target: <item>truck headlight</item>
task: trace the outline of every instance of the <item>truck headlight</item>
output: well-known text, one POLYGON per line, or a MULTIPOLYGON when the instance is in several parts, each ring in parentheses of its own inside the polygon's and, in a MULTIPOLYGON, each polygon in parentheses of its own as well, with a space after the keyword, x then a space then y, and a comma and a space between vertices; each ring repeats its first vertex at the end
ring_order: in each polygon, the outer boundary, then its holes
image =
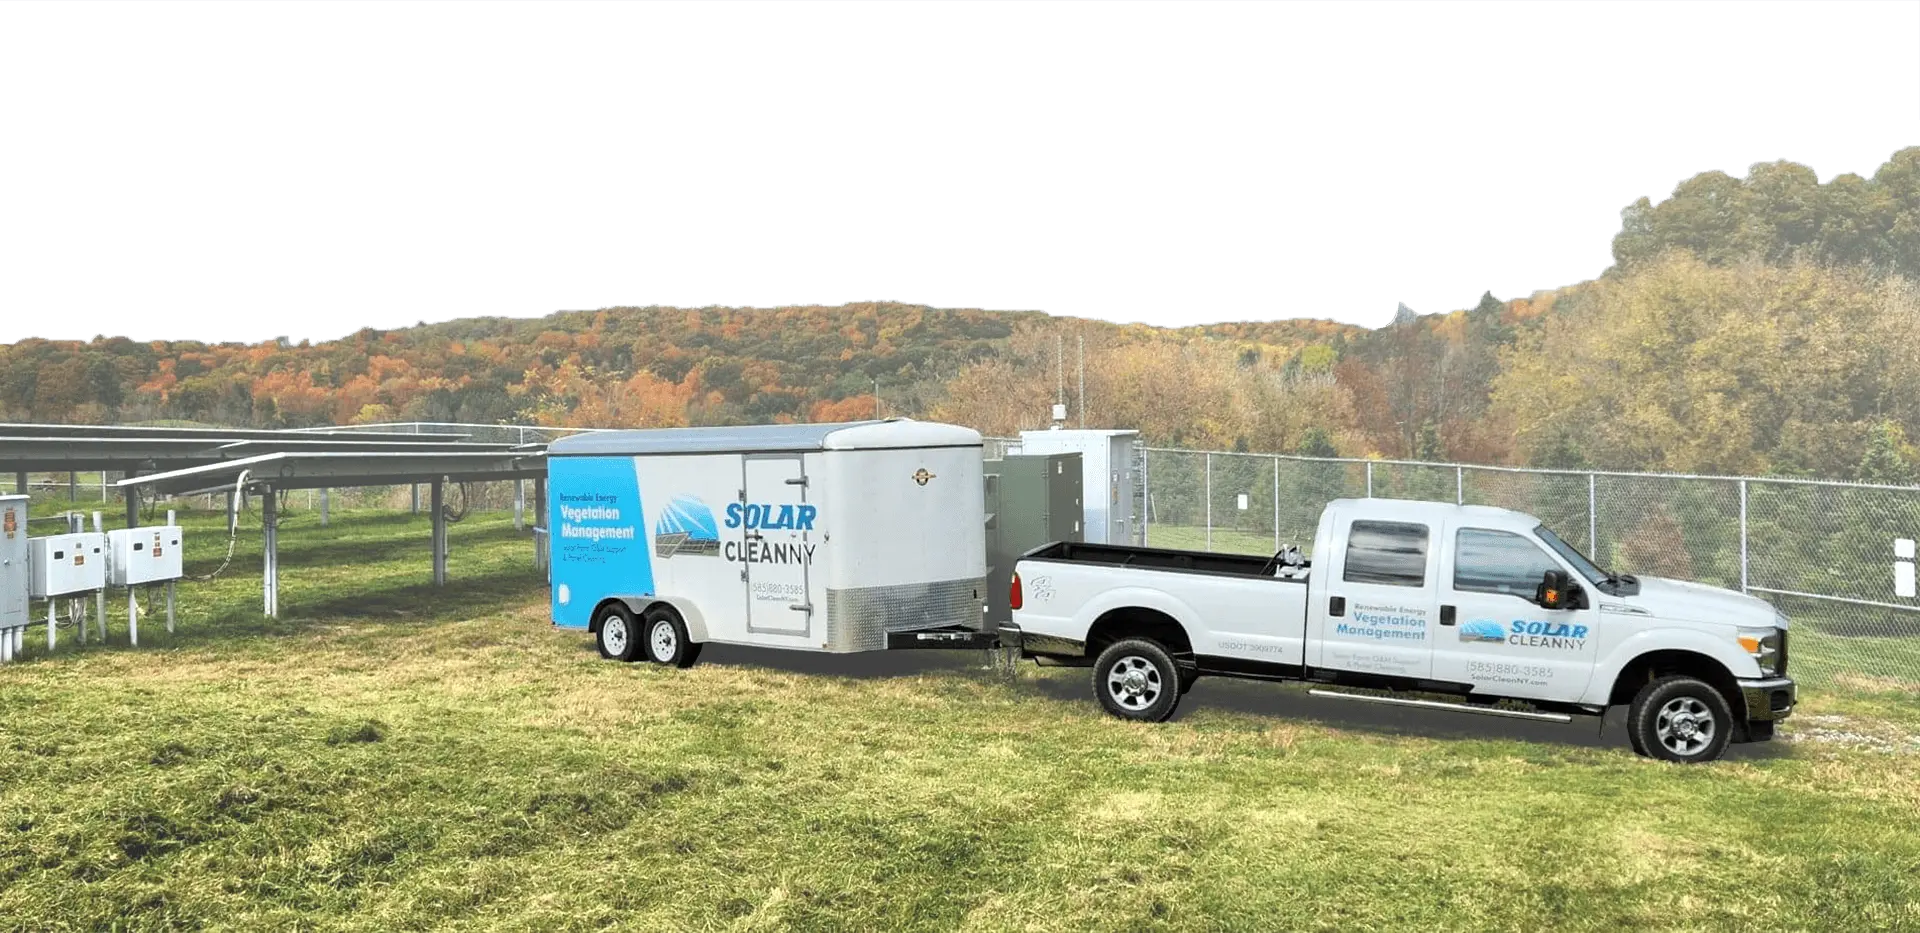
POLYGON ((1763 674, 1774 675, 1778 673, 1782 635, 1782 628, 1769 628, 1765 629, 1741 629, 1737 637, 1739 643, 1756 661, 1763 674))

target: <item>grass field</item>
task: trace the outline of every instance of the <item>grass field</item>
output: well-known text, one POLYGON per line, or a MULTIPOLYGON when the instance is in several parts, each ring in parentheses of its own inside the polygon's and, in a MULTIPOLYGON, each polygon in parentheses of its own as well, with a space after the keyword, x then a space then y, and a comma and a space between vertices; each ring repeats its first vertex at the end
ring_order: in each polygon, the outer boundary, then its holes
MULTIPOLYGON (((1617 721, 1554 726, 1372 710, 1260 684, 1203 680, 1173 723, 1143 727, 1101 715, 1079 670, 990 671, 979 654, 934 652, 833 658, 712 646, 690 671, 600 661, 585 636, 551 630, 526 541, 500 516, 477 515, 453 528, 450 589, 430 588, 425 520, 378 513, 338 513, 330 529, 303 512, 282 526, 284 620, 259 617, 257 519, 244 531, 233 569, 216 582, 182 584, 179 633, 144 626, 139 650, 115 639, 0 669, 0 930, 206 929, 825 930, 1866 930, 1920 926, 1920 724, 1908 705, 1874 694, 1810 694, 1782 740, 1708 767, 1680 768, 1633 757, 1617 721)), ((226 549, 218 519, 191 518, 191 571, 210 571, 226 549)))

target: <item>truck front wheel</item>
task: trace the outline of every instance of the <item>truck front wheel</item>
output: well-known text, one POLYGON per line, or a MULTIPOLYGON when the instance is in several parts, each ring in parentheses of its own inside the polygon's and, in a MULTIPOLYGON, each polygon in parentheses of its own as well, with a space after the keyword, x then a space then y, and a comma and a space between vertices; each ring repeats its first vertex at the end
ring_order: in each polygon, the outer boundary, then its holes
POLYGON ((1733 720, 1729 704, 1719 691, 1706 682, 1688 676, 1668 676, 1650 682, 1639 691, 1629 709, 1628 724, 1635 750, 1645 756, 1676 763, 1699 763, 1715 760, 1722 755, 1732 736, 1733 720))
POLYGON ((1093 688, 1100 702, 1109 713, 1125 719, 1147 722, 1162 722, 1173 714, 1182 691, 1178 669, 1167 651, 1156 642, 1145 639, 1126 639, 1115 643, 1102 651, 1093 667, 1093 688))

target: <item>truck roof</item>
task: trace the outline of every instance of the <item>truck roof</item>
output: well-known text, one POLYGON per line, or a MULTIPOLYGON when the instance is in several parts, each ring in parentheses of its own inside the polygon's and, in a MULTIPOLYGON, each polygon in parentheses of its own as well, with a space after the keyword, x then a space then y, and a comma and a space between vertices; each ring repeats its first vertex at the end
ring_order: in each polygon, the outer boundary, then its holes
POLYGON ((921 422, 908 419, 889 419, 838 423, 731 426, 598 431, 557 438, 548 447, 548 456, 613 456, 814 451, 982 446, 982 436, 972 429, 934 422, 921 422))
POLYGON ((1340 508, 1378 516, 1383 518, 1437 522, 1450 517, 1465 517, 1485 522, 1492 526, 1518 527, 1528 531, 1540 523, 1538 519, 1528 514, 1500 507, 1477 505, 1463 505, 1435 501, 1380 498, 1346 498, 1329 501, 1328 508, 1340 508))

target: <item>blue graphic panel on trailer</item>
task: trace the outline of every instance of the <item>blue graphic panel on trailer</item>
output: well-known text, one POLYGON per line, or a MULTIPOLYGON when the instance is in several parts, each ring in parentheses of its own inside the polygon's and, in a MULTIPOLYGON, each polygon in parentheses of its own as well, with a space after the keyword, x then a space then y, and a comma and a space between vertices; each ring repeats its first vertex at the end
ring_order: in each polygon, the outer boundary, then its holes
MULTIPOLYGON (((630 457, 604 458, 565 457, 549 460, 550 522, 552 526, 552 617, 555 625, 586 629, 596 606, 609 595, 649 596, 655 589, 635 464, 630 457)), ((717 540, 708 515, 705 535, 717 540)), ((694 528, 683 532, 692 537, 694 528)))

